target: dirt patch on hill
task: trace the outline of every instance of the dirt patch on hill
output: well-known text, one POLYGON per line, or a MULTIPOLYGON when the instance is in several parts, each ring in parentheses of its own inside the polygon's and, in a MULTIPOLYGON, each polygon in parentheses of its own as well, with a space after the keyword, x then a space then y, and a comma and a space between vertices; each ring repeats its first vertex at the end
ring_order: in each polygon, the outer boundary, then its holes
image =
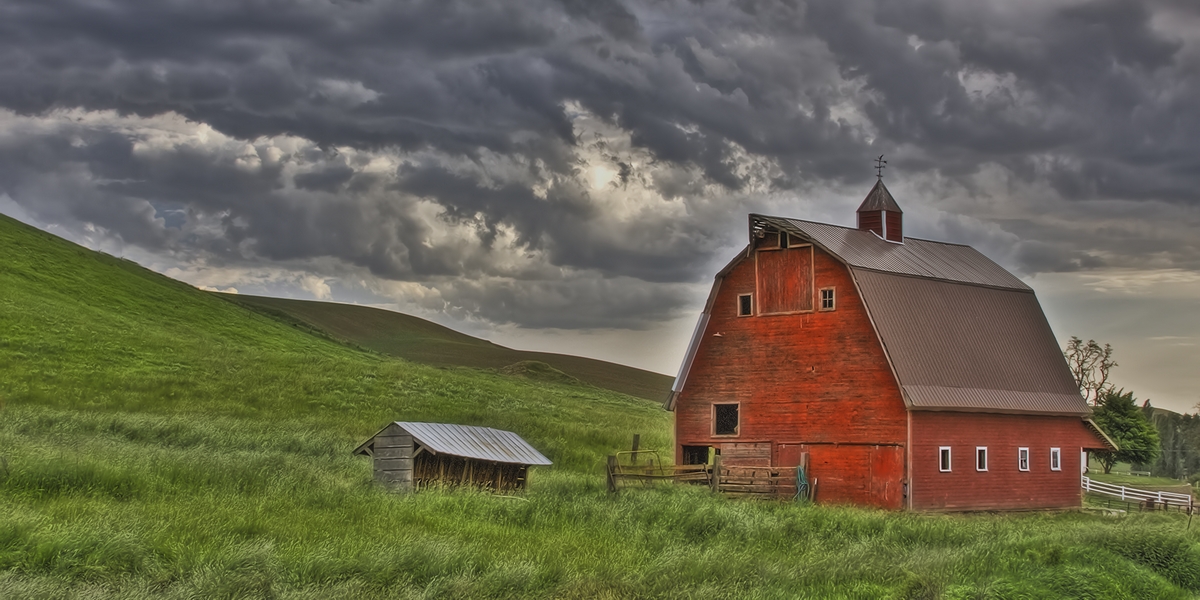
POLYGON ((545 382, 575 385, 586 385, 582 381, 543 362, 529 360, 531 361, 521 361, 501 368, 497 370, 501 374, 545 382))

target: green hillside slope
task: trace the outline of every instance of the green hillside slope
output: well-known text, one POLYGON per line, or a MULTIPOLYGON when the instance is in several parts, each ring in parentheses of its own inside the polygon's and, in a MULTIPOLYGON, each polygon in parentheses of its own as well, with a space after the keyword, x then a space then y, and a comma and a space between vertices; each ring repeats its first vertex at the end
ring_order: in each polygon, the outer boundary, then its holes
POLYGON ((362 351, 310 333, 143 268, 131 262, 88 250, 0 215, 0 401, 10 406, 32 404, 64 408, 316 420, 346 434, 365 436, 390 420, 439 420, 510 428, 537 440, 548 455, 569 467, 590 466, 614 444, 626 444, 626 434, 599 434, 589 424, 597 418, 654 435, 666 445, 668 417, 657 404, 594 388, 552 384, 472 370, 439 370, 362 351))
POLYGON ((471 369, 440 369, 353 348, 114 258, 84 249, 0 216, 0 599, 289 598, 1188 598, 1200 591, 1200 531, 1184 529, 1185 517, 1155 513, 1116 519, 1088 514, 931 516, 771 502, 731 502, 695 485, 607 494, 602 476, 605 457, 641 432, 643 446, 670 451, 670 417, 658 403, 584 385, 531 364, 516 370, 529 378, 471 369), (515 499, 459 490, 428 490, 402 497, 372 485, 370 461, 349 454, 357 443, 391 419, 488 425, 517 431, 556 463, 532 469, 529 493, 515 499))
POLYGON ((231 300, 270 314, 287 316, 343 340, 383 353, 434 366, 460 366, 498 369, 523 361, 543 362, 586 383, 646 399, 662 401, 669 392, 672 381, 668 376, 627 366, 572 355, 514 350, 464 334, 420 318, 396 312, 355 305, 241 295, 221 294, 231 300))

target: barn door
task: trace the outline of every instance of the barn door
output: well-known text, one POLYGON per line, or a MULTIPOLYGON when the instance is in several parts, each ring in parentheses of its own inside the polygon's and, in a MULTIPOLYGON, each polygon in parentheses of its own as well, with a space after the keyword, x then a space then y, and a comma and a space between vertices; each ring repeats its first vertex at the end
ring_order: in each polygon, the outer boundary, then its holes
POLYGON ((872 448, 870 459, 870 480, 872 504, 885 508, 901 508, 903 500, 904 448, 899 446, 877 446, 872 448))

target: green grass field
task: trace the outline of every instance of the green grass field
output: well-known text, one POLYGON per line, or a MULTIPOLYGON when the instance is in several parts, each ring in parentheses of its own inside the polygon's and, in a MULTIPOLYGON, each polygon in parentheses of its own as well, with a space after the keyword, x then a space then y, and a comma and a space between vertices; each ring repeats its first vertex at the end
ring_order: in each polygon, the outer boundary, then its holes
POLYGON ((272 316, 281 317, 341 340, 372 350, 415 362, 437 366, 460 366, 495 369, 532 361, 544 363, 582 382, 641 398, 662 402, 668 395, 672 381, 668 376, 627 366, 571 355, 513 350, 410 315, 368 307, 335 303, 226 294, 222 294, 230 300, 272 316))
POLYGON ((670 417, 659 404, 590 386, 550 382, 467 368, 435 368, 356 349, 108 256, 93 253, 0 216, 0 598, 1190 598, 1200 591, 1200 529, 1185 531, 1186 517, 1156 513, 1117 518, 1085 513, 996 515, 920 515, 718 498, 701 488, 636 489, 613 497, 603 490, 602 460, 641 432, 644 447, 670 448, 670 417), (372 486, 369 461, 348 453, 357 443, 393 419, 443 421, 494 426, 519 432, 556 463, 533 471, 525 497, 498 497, 459 490, 396 496, 372 486))

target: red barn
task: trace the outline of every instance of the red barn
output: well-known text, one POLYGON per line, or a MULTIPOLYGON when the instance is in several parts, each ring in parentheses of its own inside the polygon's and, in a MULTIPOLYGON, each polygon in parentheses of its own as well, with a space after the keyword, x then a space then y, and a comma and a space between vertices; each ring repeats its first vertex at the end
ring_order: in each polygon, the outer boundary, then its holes
POLYGON ((723 464, 795 467, 806 452, 818 501, 923 510, 1039 509, 1080 506, 1083 451, 1113 447, 1093 422, 1033 291, 1014 275, 969 246, 904 237, 902 211, 880 180, 858 209, 858 228, 750 214, 749 245, 719 272, 666 406, 676 413, 676 463, 701 464, 720 453, 723 464))

